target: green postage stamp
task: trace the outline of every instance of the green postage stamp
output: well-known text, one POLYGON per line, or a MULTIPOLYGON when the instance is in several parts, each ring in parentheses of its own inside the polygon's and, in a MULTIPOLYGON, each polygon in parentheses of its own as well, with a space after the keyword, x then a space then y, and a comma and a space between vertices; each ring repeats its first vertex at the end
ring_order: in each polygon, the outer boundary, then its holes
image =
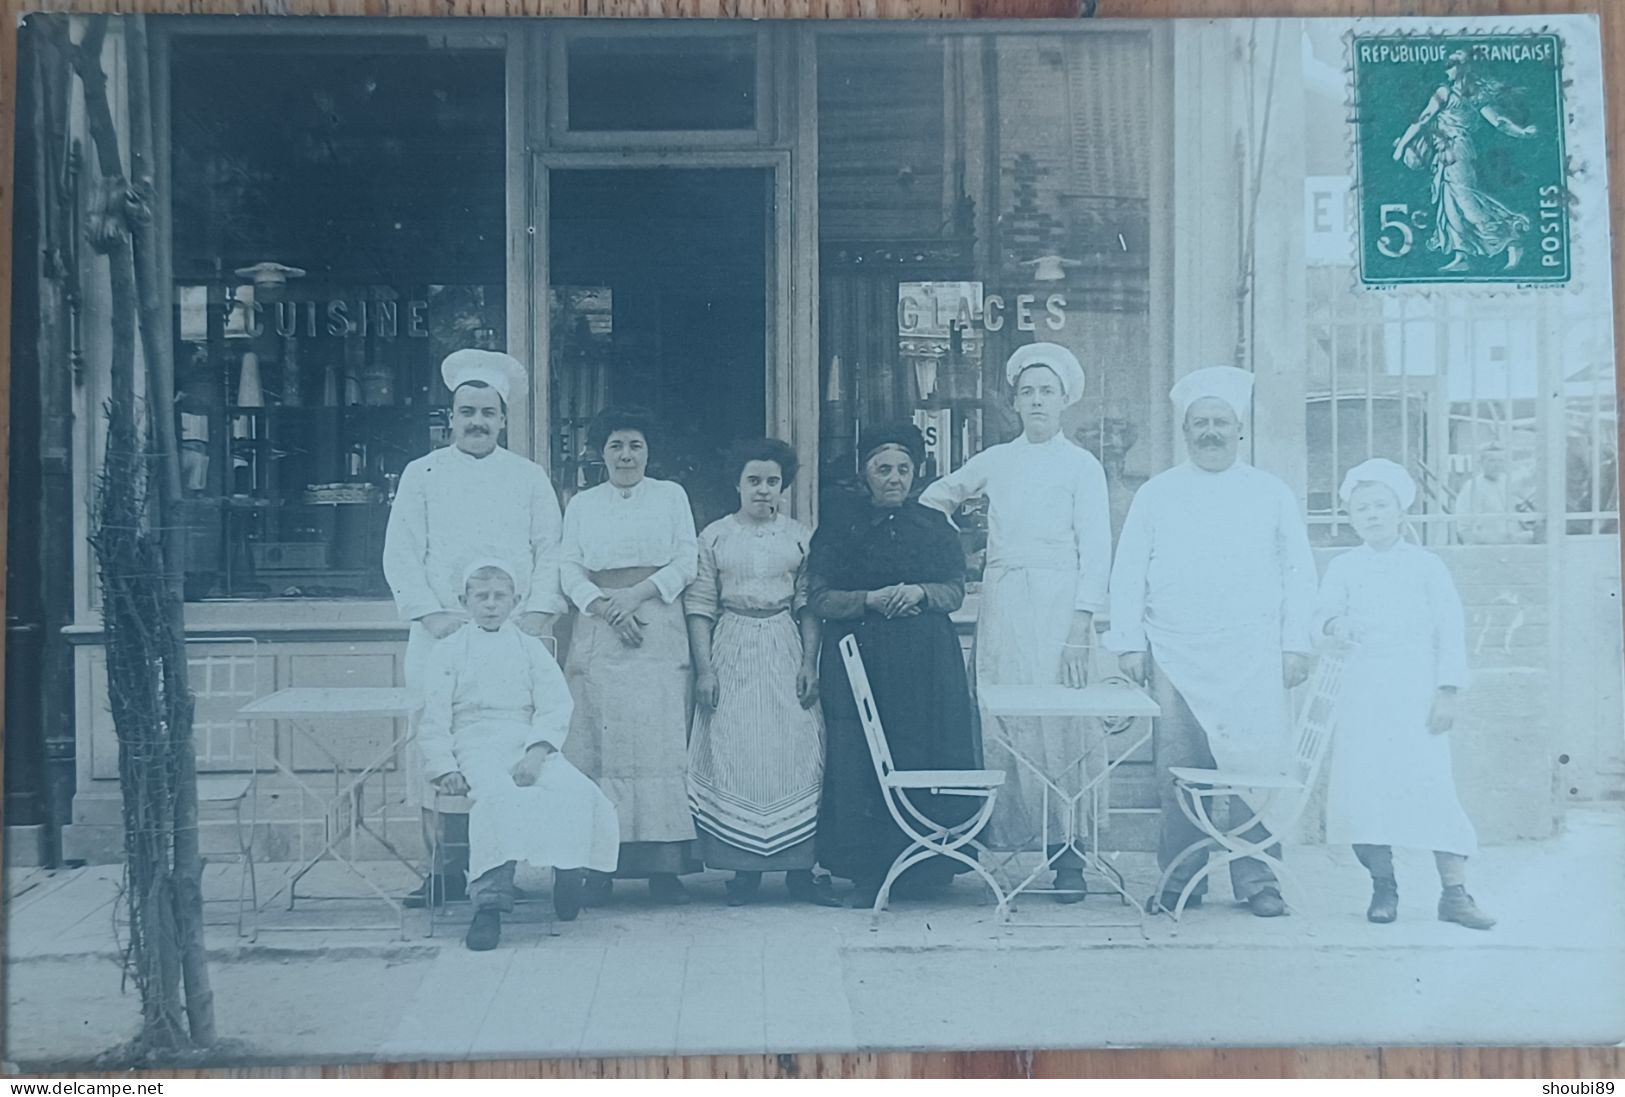
POLYGON ((1561 40, 1551 32, 1492 35, 1355 35, 1352 40, 1358 170, 1359 268, 1361 281, 1368 286, 1419 284, 1566 284, 1571 277, 1572 263, 1564 145, 1561 40))

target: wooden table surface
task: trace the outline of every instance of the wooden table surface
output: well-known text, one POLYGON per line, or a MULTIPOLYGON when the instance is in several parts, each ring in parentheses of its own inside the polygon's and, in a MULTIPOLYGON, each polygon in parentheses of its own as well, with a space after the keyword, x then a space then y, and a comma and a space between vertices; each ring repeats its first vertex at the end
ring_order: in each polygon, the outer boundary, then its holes
MULTIPOLYGON (((1545 1078, 1563 1080, 1625 1076, 1625 1050, 1614 1048, 1422 1048, 1112 1050, 1081 1052, 1005 1051, 964 1053, 666 1057, 328 1067, 153 1072, 154 1077, 263 1076, 310 1077, 706 1077, 1240 1077, 1545 1078)), ((0 179, 10 182, 17 63, 16 29, 19 13, 44 7, 54 10, 272 14, 467 16, 663 16, 775 18, 900 18, 1147 17, 1199 17, 1473 15, 1600 12, 1607 79, 1606 100, 1611 219, 1617 240, 1622 234, 1620 149, 1625 147, 1625 96, 1620 76, 1625 60, 1625 5, 1612 0, 747 0, 56 0, 0 0, 5 15, 0 42, 0 179)), ((1625 258, 1614 248, 1615 331, 1622 331, 1620 301, 1625 289, 1625 258)), ((10 347, 10 293, 0 295, 0 347, 10 347)), ((11 233, 0 233, 0 269, 11 270, 11 233)), ((9 353, 0 380, 0 409, 9 408, 9 353)), ((12 187, 0 191, 0 218, 11 225, 12 187)), ((116 1077, 132 1080, 143 1072, 127 1072, 116 1077)))

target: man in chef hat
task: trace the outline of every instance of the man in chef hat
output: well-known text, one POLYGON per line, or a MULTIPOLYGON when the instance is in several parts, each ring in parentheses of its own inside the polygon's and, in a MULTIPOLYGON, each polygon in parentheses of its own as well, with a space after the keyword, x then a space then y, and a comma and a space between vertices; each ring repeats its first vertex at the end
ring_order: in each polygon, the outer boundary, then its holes
MULTIPOLYGON (((558 562, 562 514, 552 485, 541 466, 499 445, 511 400, 523 394, 527 371, 513 356, 498 352, 464 348, 445 357, 440 373, 451 394, 450 423, 452 444, 408 463, 402 474, 386 528, 382 565, 401 618, 411 622, 405 667, 406 685, 419 689, 434 643, 458 629, 468 618, 460 602, 462 564, 477 552, 526 563, 514 577, 519 608, 513 620, 520 630, 534 636, 543 636, 566 607, 559 585, 558 562)), ((467 804, 441 797, 444 862, 434 866, 425 887, 407 898, 410 907, 464 896, 467 849, 467 804)), ((424 806, 425 827, 437 825, 434 792, 414 784, 424 806)))
MULTIPOLYGON (((1251 402, 1253 375, 1236 367, 1199 368, 1180 380, 1170 392, 1190 459, 1152 478, 1136 493, 1119 540, 1110 585, 1111 629, 1106 638, 1129 677, 1153 684, 1163 709, 1154 731, 1161 809, 1158 861, 1165 869, 1202 836, 1179 808, 1169 768, 1185 766, 1274 775, 1289 771, 1293 746, 1286 690, 1307 678, 1317 575, 1298 501, 1284 481, 1238 460, 1238 450, 1251 402)), ((1286 912, 1277 882, 1265 861, 1249 857, 1230 864, 1233 892, 1256 916, 1271 917, 1286 912)), ((1171 909, 1200 862, 1186 857, 1162 894, 1150 897, 1149 909, 1171 909)), ((1252 812, 1234 797, 1228 808, 1236 826, 1252 812)), ((1243 836, 1252 841, 1268 839, 1262 823, 1243 836)), ((1193 904, 1206 888, 1203 880, 1192 893, 1193 904)))

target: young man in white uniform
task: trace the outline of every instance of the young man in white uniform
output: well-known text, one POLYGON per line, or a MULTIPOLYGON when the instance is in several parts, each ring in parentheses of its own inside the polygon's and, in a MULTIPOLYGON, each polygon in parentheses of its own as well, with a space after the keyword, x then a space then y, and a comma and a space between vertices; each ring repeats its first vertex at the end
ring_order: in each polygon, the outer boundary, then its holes
MULTIPOLYGON (((1156 725, 1155 749, 1161 798, 1159 863, 1165 868, 1201 835, 1179 808, 1168 769, 1183 766, 1272 774, 1288 772, 1293 748, 1286 690, 1307 678, 1317 575, 1297 499, 1283 481, 1237 460, 1242 425, 1251 403, 1252 374, 1233 367, 1213 367, 1189 373, 1170 392, 1184 433, 1190 460, 1149 479, 1134 498, 1119 541, 1110 584, 1111 628, 1106 638, 1130 678, 1153 683, 1164 712, 1156 725)), ((1263 861, 1250 857, 1230 863, 1233 892, 1256 916, 1271 917, 1286 912, 1274 875, 1263 861)), ((1198 864, 1191 858, 1186 874, 1148 902, 1151 909, 1170 909, 1198 864)), ((1233 798, 1227 809, 1238 824, 1249 810, 1233 798)), ((1251 841, 1268 838, 1260 824, 1244 835, 1251 841)))
MULTIPOLYGON (((475 555, 491 555, 528 564, 515 578, 518 603, 515 626, 533 636, 542 636, 566 607, 559 588, 558 567, 561 514, 555 491, 541 466, 497 444, 505 425, 509 400, 523 393, 526 377, 523 365, 507 354, 466 348, 449 354, 441 366, 442 379, 452 393, 451 424, 452 444, 408 463, 402 474, 386 528, 383 565, 401 619, 412 622, 406 656, 406 685, 419 689, 434 642, 451 634, 468 619, 460 604, 462 567, 475 555)), ((435 902, 464 897, 467 841, 467 805, 443 801, 445 833, 441 847, 449 856, 433 867, 427 890, 408 897, 408 905, 420 906, 430 894, 435 902)), ((435 825, 433 791, 413 783, 425 809, 425 827, 435 825)))
MULTIPOLYGON (((989 536, 975 644, 976 684, 1024 684, 1084 686, 1094 637, 1093 616, 1105 606, 1110 563, 1110 505, 1101 462, 1062 432, 1062 411, 1083 397, 1085 371, 1067 347, 1043 342, 1020 347, 1007 361, 1006 374, 1024 433, 1012 441, 987 448, 924 490, 919 502, 951 516, 969 498, 983 494, 989 499, 989 536)), ((1059 794, 1045 796, 1046 778, 1074 796, 1088 779, 1085 743, 1097 737, 1077 719, 984 716, 984 735, 1005 745, 1006 751, 988 750, 989 763, 1004 765, 1008 777, 994 808, 991 843, 998 849, 1029 849, 1049 835, 1047 854, 1053 858, 1055 897, 1063 903, 1084 899, 1083 861, 1075 849, 1060 845, 1068 823, 1059 794)))

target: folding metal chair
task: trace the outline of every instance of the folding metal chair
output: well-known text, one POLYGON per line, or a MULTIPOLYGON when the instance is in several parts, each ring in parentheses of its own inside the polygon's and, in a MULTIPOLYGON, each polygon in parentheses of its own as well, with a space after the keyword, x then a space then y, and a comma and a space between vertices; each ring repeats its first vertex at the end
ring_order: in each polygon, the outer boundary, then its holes
POLYGON ((902 872, 931 857, 944 856, 969 866, 995 894, 1000 921, 1009 920, 1008 898, 992 874, 977 859, 988 850, 977 838, 990 820, 998 788, 1005 782, 1004 770, 896 770, 855 636, 849 634, 841 639, 839 648, 877 777, 890 815, 911 841, 892 863, 873 904, 871 929, 876 928, 881 911, 887 907, 890 889, 902 872), (910 793, 920 792, 971 797, 984 801, 970 820, 946 826, 931 819, 910 801, 910 793), (965 853, 967 847, 979 856, 965 853))
MULTIPOLYGON (((1278 842, 1281 834, 1294 830, 1313 792, 1332 737, 1336 701, 1340 689, 1346 645, 1337 645, 1323 652, 1311 677, 1309 692, 1298 714, 1293 764, 1290 773, 1271 775, 1189 767, 1171 767, 1176 797, 1183 814, 1205 835, 1170 861, 1159 882, 1155 896, 1164 896, 1177 871, 1188 859, 1200 857, 1204 862, 1185 884, 1170 915, 1177 921, 1195 890, 1206 877, 1237 860, 1255 858, 1270 865, 1280 883, 1300 899, 1306 893, 1280 857, 1269 853, 1267 847, 1278 842), (1248 817, 1221 828, 1213 819, 1212 805, 1229 797, 1248 797, 1248 817), (1274 832, 1259 842, 1242 836, 1264 820, 1267 814, 1274 832)), ((1308 908, 1300 901, 1290 904, 1301 910, 1308 908)))
MULTIPOLYGON (((239 871, 235 926, 238 937, 257 941, 258 901, 254 846, 258 821, 258 753, 250 739, 246 773, 199 773, 196 778, 198 806, 232 813, 236 850, 223 855, 237 859, 239 871)), ((251 701, 259 696, 259 658, 257 637, 223 636, 194 641, 195 645, 226 649, 230 654, 213 653, 188 658, 188 675, 203 678, 193 682, 195 696, 227 698, 230 702, 245 696, 251 701), (215 689, 215 673, 225 676, 224 689, 215 689)), ((232 901, 228 899, 205 899, 206 904, 232 901)), ((232 756, 240 756, 234 741, 231 745, 232 756)), ((252 737, 253 729, 248 726, 246 733, 252 737)))

